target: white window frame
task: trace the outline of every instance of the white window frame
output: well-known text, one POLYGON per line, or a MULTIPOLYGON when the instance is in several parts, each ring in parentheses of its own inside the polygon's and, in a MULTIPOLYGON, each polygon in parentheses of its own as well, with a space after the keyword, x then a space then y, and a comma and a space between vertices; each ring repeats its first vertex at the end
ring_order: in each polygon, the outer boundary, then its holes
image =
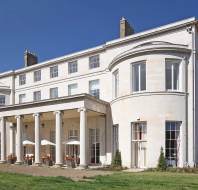
POLYGON ((68 73, 70 74, 78 72, 78 61, 77 60, 75 61, 68 62, 68 73))
POLYGON ((119 95, 119 70, 118 69, 114 71, 113 74, 113 98, 117 98, 119 95))
POLYGON ((34 71, 34 82, 42 81, 41 80, 41 70, 38 70, 34 71))
POLYGON ((59 72, 58 71, 58 65, 53 65, 55 66, 51 66, 50 69, 50 78, 54 78, 58 77, 59 72))
POLYGON ((21 85, 25 85, 26 83, 26 74, 20 74, 19 77, 19 83, 20 87, 21 85))
POLYGON ((75 88, 77 91, 78 87, 78 83, 71 83, 73 84, 69 84, 68 87, 68 96, 74 95, 78 93, 73 93, 75 94, 71 93, 71 90, 74 89, 70 87, 75 86, 77 88, 75 88))
POLYGON ((100 55, 98 54, 96 55, 90 56, 89 59, 89 69, 99 68, 100 66, 100 55))
POLYGON ((21 104, 25 102, 24 98, 25 99, 26 98, 26 94, 19 94, 19 104, 21 104))
POLYGON ((89 94, 99 99, 100 97, 100 80, 98 79, 94 79, 96 80, 90 80, 89 83, 89 94), (91 89, 91 85, 93 84, 90 84, 97 81, 98 83, 98 89, 91 89))
POLYGON ((41 100, 41 91, 35 91, 33 92, 33 100, 34 102, 40 101, 41 100), (37 96, 39 96, 37 97, 37 96), (38 93, 38 94, 37 94, 38 93), (37 98, 36 97, 37 97, 37 98), (38 98, 39 97, 39 98, 38 98))
POLYGON ((132 74, 131 81, 131 92, 135 92, 133 93, 137 92, 146 91, 147 87, 147 80, 146 75, 147 77, 146 70, 146 61, 137 61, 139 62, 132 63, 131 66, 131 76, 132 74), (145 89, 141 89, 143 88, 141 85, 142 81, 141 83, 141 68, 143 64, 145 67, 145 89), (137 66, 138 66, 138 80, 139 82, 137 91, 135 88, 135 83, 136 81, 134 73, 134 67, 137 66))
POLYGON ((182 82, 181 79, 181 70, 180 72, 181 68, 180 70, 181 64, 181 60, 179 59, 165 59, 165 87, 167 91, 179 91, 180 89, 180 83, 182 82), (170 64, 171 66, 171 79, 168 80, 171 80, 171 88, 167 88, 167 79, 168 81, 167 76, 167 65, 170 64), (175 76, 173 75, 175 75, 174 70, 177 64, 178 68, 178 79, 177 81, 174 81, 175 76), (174 88, 175 82, 176 82, 176 88, 174 88))
POLYGON ((59 94, 58 96, 58 87, 53 87, 55 88, 50 88, 50 99, 57 98, 58 98, 59 94))

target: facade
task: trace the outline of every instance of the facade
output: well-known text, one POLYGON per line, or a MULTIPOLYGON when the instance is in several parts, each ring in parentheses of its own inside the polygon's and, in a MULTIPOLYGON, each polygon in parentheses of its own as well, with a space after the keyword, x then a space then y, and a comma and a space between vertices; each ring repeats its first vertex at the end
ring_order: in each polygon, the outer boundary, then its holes
POLYGON ((191 18, 139 33, 135 33, 126 20, 122 18, 120 25, 120 38, 106 43, 100 46, 47 61, 38 64, 36 55, 25 51, 25 67, 14 71, 10 71, 0 74, 0 106, 1 148, 1 163, 5 163, 12 156, 16 158, 16 163, 20 164, 31 157, 35 165, 39 165, 47 159, 58 166, 65 164, 69 164, 71 159, 82 168, 88 165, 109 165, 117 149, 121 152, 123 166, 131 168, 143 168, 156 167, 160 152, 160 148, 163 147, 168 165, 176 167, 195 166, 198 162, 198 102, 197 98, 198 88, 198 66, 197 52, 198 44, 198 23, 195 18, 191 18))

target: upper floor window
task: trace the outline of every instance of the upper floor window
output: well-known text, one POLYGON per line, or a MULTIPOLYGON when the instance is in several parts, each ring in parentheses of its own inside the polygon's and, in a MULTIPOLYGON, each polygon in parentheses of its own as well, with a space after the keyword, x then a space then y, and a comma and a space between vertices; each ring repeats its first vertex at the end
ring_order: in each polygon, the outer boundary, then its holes
POLYGON ((58 98, 58 87, 54 87, 56 88, 50 88, 50 98, 58 98))
POLYGON ((100 79, 98 79, 96 80, 89 81, 89 92, 91 95, 96 97, 97 98, 101 97, 100 96, 99 80, 100 79))
POLYGON ((34 101, 40 101, 41 99, 41 91, 36 91, 33 93, 33 97, 34 101))
POLYGON ((99 55, 96 55, 89 57, 89 68, 91 69, 96 68, 100 66, 100 60, 99 55))
POLYGON ((78 130, 74 129, 70 129, 72 130, 69 130, 69 140, 78 140, 78 130))
POLYGON ((58 77, 58 65, 57 65, 50 67, 50 78, 53 78, 58 77))
POLYGON ((23 74, 19 75, 19 85, 23 85, 26 84, 26 74, 23 74))
POLYGON ((133 92, 139 91, 146 90, 146 64, 143 62, 140 62, 132 64, 132 88, 133 92))
POLYGON ((6 101, 5 95, 0 95, 0 106, 1 106, 5 105, 6 101))
POLYGON ((179 90, 179 73, 180 61, 178 60, 166 60, 166 65, 165 63, 166 71, 166 89, 169 90, 179 90))
POLYGON ((41 70, 36 70, 38 71, 34 71, 34 82, 40 81, 41 79, 41 70))
POLYGON ((26 102, 25 101, 26 95, 24 94, 19 94, 19 104, 26 102))
POLYGON ((117 70, 113 72, 113 97, 116 98, 118 97, 119 89, 119 70, 117 70))
POLYGON ((77 94, 77 92, 78 84, 76 83, 72 84, 69 84, 68 87, 68 93, 69 97, 71 95, 77 94))
POLYGON ((69 74, 72 73, 78 72, 78 65, 77 61, 71 61, 73 62, 69 62, 68 65, 68 72, 69 74))

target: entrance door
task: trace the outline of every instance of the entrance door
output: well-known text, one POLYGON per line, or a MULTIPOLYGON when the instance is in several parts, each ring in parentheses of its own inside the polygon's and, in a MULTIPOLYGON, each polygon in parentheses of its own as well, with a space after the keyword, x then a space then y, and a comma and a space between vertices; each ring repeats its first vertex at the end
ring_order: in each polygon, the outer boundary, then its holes
POLYGON ((147 145, 146 136, 146 123, 144 122, 141 122, 137 123, 132 123, 132 162, 132 167, 135 168, 145 168, 146 166, 146 143, 147 145))

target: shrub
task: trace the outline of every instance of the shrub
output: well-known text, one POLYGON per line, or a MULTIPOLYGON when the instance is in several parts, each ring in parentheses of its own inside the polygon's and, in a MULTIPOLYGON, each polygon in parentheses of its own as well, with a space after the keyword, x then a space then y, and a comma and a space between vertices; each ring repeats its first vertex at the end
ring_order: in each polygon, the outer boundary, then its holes
POLYGON ((119 151, 120 150, 117 150, 112 162, 112 167, 115 168, 119 168, 120 167, 121 168, 122 167, 122 163, 121 154, 119 151))
POLYGON ((163 148, 161 147, 160 151, 160 155, 158 161, 157 169, 161 171, 165 171, 167 167, 167 166, 164 154, 163 148))

